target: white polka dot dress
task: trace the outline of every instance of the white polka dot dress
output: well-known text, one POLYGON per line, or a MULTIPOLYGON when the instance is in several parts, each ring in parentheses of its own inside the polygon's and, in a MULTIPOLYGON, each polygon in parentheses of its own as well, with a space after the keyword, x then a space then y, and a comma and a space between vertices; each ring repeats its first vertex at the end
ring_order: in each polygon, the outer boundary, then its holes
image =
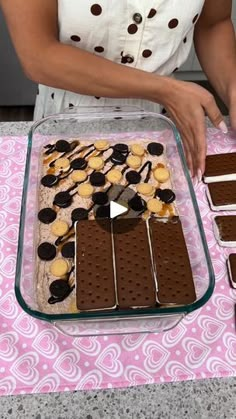
MULTIPOLYGON (((58 0, 59 37, 61 42, 68 45, 72 45, 126 66, 133 67, 161 75, 172 75, 187 58, 191 48, 193 38, 194 26, 203 8, 204 0, 97 0, 97 4, 94 0, 58 0)), ((159 105, 147 101, 134 99, 117 99, 86 96, 62 90, 39 85, 35 109, 34 119, 39 119, 48 115, 61 112, 68 107, 77 106, 108 106, 137 105, 146 110, 159 111, 159 105)))

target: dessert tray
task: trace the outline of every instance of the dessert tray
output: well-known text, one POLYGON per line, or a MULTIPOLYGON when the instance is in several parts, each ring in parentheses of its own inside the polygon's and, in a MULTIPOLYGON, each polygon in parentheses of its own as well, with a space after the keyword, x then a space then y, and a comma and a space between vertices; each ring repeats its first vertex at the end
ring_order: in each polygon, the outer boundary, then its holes
POLYGON ((123 109, 118 108, 73 110, 46 118, 32 127, 29 137, 22 205, 15 288, 17 300, 25 311, 35 317, 54 323, 66 333, 82 336, 115 333, 156 332, 170 329, 188 313, 202 306, 211 296, 214 286, 214 277, 199 213, 191 181, 188 173, 179 136, 173 124, 163 116, 128 107, 123 109), (111 217, 111 203, 122 205, 126 210, 119 217, 111 217))

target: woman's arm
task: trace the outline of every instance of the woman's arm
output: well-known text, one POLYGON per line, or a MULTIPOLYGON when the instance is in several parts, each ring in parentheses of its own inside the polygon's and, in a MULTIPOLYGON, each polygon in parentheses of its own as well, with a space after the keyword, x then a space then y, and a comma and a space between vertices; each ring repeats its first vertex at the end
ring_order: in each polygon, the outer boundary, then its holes
POLYGON ((79 93, 93 96, 116 97, 150 98, 153 93, 153 82, 160 95, 160 100, 163 86, 161 79, 151 74, 138 70, 118 64, 78 48, 60 43, 58 39, 57 14, 57 0, 0 0, 17 53, 27 76, 38 83, 79 93))
POLYGON ((231 120, 233 126, 236 130, 236 43, 234 27, 231 20, 232 4, 232 0, 223 0, 219 1, 213 0, 206 0, 203 11, 195 29, 195 46, 200 63, 208 78, 222 99, 229 108, 235 106, 234 116, 231 120))
POLYGON ((146 72, 110 61, 78 48, 60 43, 58 37, 57 14, 57 0, 0 0, 8 25, 14 45, 25 72, 32 80, 49 86, 87 95, 120 98, 141 98, 162 104, 167 109, 180 132, 182 138, 188 165, 193 175, 199 171, 204 172, 206 150, 204 113, 206 112, 215 126, 225 130, 223 118, 211 94, 199 86, 146 72))

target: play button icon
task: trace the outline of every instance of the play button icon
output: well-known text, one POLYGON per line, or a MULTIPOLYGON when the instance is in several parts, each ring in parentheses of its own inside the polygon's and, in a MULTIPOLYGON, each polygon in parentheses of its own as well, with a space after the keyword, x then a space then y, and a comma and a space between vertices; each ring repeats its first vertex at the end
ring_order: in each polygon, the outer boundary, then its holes
POLYGON ((113 219, 125 213, 127 213, 128 209, 125 205, 123 205, 118 202, 111 201, 110 204, 110 218, 113 219))

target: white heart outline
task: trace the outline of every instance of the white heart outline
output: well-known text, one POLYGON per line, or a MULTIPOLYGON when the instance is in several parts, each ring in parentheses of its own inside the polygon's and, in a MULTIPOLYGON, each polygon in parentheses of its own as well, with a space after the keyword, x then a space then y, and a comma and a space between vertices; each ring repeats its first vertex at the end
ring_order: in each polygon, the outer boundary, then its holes
POLYGON ((125 379, 129 382, 130 386, 143 385, 150 384, 154 383, 154 378, 145 371, 134 365, 129 365, 125 368, 124 375, 125 379))
POLYGON ((93 390, 100 388, 102 382, 102 378, 103 378, 102 374, 99 370, 95 370, 95 369, 90 371, 86 374, 83 377, 79 382, 77 385, 75 390, 93 390), (91 380, 93 382, 91 387, 88 385, 91 380))
POLYGON ((143 347, 143 353, 145 356, 144 364, 146 371, 151 372, 149 373, 154 373, 160 370, 166 362, 170 356, 170 352, 166 350, 160 345, 156 342, 152 340, 148 340, 144 342, 143 347), (152 362, 153 360, 153 352, 154 350, 158 352, 161 356, 158 362, 152 362))
POLYGON ((0 359, 7 362, 13 361, 17 358, 18 354, 18 350, 16 346, 15 346, 19 339, 17 333, 15 332, 6 332, 8 333, 1 334, 0 337, 0 359), (8 350, 7 351, 3 351, 1 348, 1 345, 3 345, 4 341, 7 341, 7 346, 8 350))
POLYGON ((30 351, 32 352, 25 353, 17 359, 14 363, 10 368, 10 370, 14 376, 25 384, 29 385, 33 385, 37 383, 39 379, 39 373, 36 367, 38 367, 37 366, 39 362, 39 356, 37 353, 30 351), (28 362, 27 374, 24 376, 19 368, 24 362, 28 362))
POLYGON ((58 338, 58 334, 56 330, 52 329, 49 330, 45 329, 47 330, 43 330, 37 335, 32 344, 32 347, 45 356, 50 359, 53 359, 57 357, 59 353, 59 347, 57 343, 56 342, 58 338), (41 344, 40 346, 40 344, 45 337, 46 337, 48 344, 49 342, 49 347, 47 351, 41 344))
POLYGON ((186 352, 185 359, 186 366, 192 369, 193 368, 199 368, 204 362, 206 360, 212 349, 208 346, 202 343, 198 340, 194 338, 190 338, 188 337, 183 339, 183 347, 186 352), (193 347, 201 350, 201 354, 200 358, 194 359, 193 355, 195 354, 193 347))
POLYGON ((81 370, 79 366, 77 364, 79 363, 80 359, 80 355, 78 350, 74 349, 69 349, 61 354, 57 359, 53 365, 53 368, 57 371, 59 375, 66 379, 70 381, 75 382, 79 381, 81 377, 81 370), (66 361, 64 360, 69 360, 69 364, 70 370, 68 371, 61 367, 62 363, 66 361))
POLYGON ((119 346, 115 343, 112 343, 103 350, 95 362, 95 365, 101 370, 107 374, 112 377, 119 377, 122 375, 123 371, 123 366, 119 358, 121 354, 121 350, 119 346), (112 361, 112 365, 111 367, 104 364, 104 360, 107 356, 111 356, 112 361))

